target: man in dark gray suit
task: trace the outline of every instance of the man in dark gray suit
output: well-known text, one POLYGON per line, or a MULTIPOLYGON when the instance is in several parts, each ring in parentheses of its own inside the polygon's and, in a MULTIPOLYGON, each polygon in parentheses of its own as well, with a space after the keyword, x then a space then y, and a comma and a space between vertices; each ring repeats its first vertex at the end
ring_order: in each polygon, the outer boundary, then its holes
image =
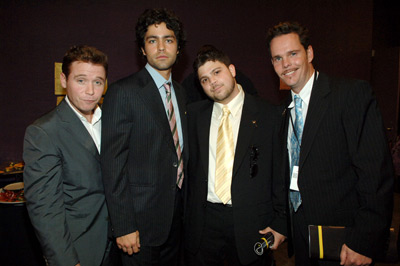
POLYGON ((101 174, 100 157, 101 112, 98 103, 101 98, 105 87, 108 67, 107 55, 93 47, 85 46, 74 46, 64 55, 61 76, 61 85, 67 92, 65 99, 53 110, 37 120, 27 128, 25 136, 23 158, 25 162, 24 178, 26 203, 30 218, 42 247, 43 252, 48 264, 57 266, 90 265, 94 266, 101 265, 106 251, 108 235, 108 216, 101 174))
POLYGON ((145 68, 134 74, 118 81, 111 85, 106 94, 103 106, 102 161, 103 178, 113 231, 119 248, 124 251, 123 260, 124 265, 173 265, 177 263, 181 237, 182 217, 182 188, 185 182, 184 167, 187 152, 186 135, 186 117, 185 100, 182 87, 171 78, 172 67, 185 43, 182 24, 175 14, 165 9, 151 9, 146 11, 139 17, 136 27, 137 43, 142 54, 148 60, 145 68))
POLYGON ((393 168, 380 113, 370 85, 364 81, 330 77, 324 73, 316 71, 313 66, 314 51, 309 41, 308 30, 298 23, 285 22, 277 25, 269 30, 268 43, 274 68, 279 78, 291 87, 291 95, 284 104, 282 117, 281 143, 283 158, 282 178, 286 179, 286 185, 290 201, 291 225, 293 240, 296 265, 339 265, 338 261, 310 259, 308 248, 308 225, 346 226, 346 233, 344 243, 341 247, 340 258, 341 265, 370 265, 373 259, 378 257, 384 246, 391 222, 393 194, 393 168))
POLYGON ((274 250, 284 241, 287 230, 286 213, 286 199, 282 179, 278 178, 276 170, 280 169, 276 152, 279 126, 279 116, 277 107, 247 93, 235 80, 236 70, 227 55, 209 44, 199 50, 194 65, 194 69, 205 92, 212 101, 208 100, 199 101, 188 106, 188 114, 190 157, 188 165, 187 207, 185 217, 185 254, 187 265, 196 266, 209 266, 226 265, 233 266, 246 265, 261 266, 272 265, 272 258, 268 252, 258 257, 254 251, 254 246, 266 232, 272 232, 275 239, 274 250), (232 139, 226 146, 230 152, 226 152, 219 140, 224 139, 222 129, 225 121, 229 121, 228 126, 232 139), (226 154, 230 154, 225 163, 221 163, 226 154))

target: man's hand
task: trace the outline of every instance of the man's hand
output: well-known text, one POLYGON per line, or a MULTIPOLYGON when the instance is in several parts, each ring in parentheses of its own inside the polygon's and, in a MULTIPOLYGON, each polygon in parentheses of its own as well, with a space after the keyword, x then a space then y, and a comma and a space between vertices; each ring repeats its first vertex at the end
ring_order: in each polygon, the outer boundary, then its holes
POLYGON ((134 253, 138 253, 140 250, 140 244, 139 231, 135 231, 137 232, 130 233, 130 234, 119 237, 116 238, 116 242, 119 249, 123 249, 122 250, 130 255, 132 255, 134 253))
POLYGON ((272 250, 276 250, 278 247, 286 238, 285 236, 273 230, 272 228, 268 227, 264 229, 259 231, 260 234, 264 235, 270 232, 274 235, 274 244, 272 245, 270 249, 272 250))
POLYGON ((363 255, 360 254, 352 250, 345 244, 343 244, 340 255, 340 265, 351 266, 351 265, 362 266, 367 266, 371 264, 372 263, 372 259, 363 255))

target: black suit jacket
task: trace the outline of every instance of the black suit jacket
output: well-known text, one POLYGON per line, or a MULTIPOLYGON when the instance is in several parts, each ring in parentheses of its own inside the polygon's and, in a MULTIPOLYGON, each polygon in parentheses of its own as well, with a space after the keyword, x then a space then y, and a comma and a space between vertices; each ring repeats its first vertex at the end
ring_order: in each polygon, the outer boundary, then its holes
POLYGON ((62 101, 56 108, 36 121, 28 127, 25 134, 23 158, 25 162, 24 176, 25 194, 29 215, 49 265, 74 265, 79 262, 83 265, 100 265, 106 248, 108 228, 108 216, 101 174, 100 156, 91 136, 76 114, 66 101, 62 101))
MULTIPOLYGON (((331 78, 321 72, 313 86, 307 115, 304 127, 300 155, 298 184, 302 198, 302 206, 307 224, 315 225, 348 226, 346 244, 353 250, 369 257, 376 257, 383 245, 384 237, 388 232, 391 221, 393 193, 393 172, 391 159, 380 113, 371 88, 367 82, 358 80, 350 80, 331 78)), ((281 131, 283 154, 286 165, 283 171, 288 189, 290 183, 287 139, 290 110, 285 108, 291 102, 291 98, 286 102, 282 117, 283 121, 281 131)))
MULTIPOLYGON (((176 182, 178 161, 173 139, 163 103, 157 88, 152 78, 146 69, 142 70, 111 85, 108 90, 103 103, 102 134, 102 166, 106 197, 115 236, 122 236, 139 230, 141 245, 156 246, 163 244, 168 236, 172 221, 176 191, 176 182)), ((179 107, 184 141, 186 138, 186 110, 182 87, 177 82, 173 83, 179 107)), ((185 163, 187 162, 186 155, 188 151, 188 144, 184 143, 183 154, 185 163)))
MULTIPOLYGON (((286 200, 283 179, 273 179, 274 171, 278 169, 277 159, 274 155, 274 145, 278 144, 277 135, 279 128, 277 127, 279 118, 276 107, 265 103, 246 93, 243 107, 236 148, 231 189, 236 244, 240 261, 245 265, 257 259, 257 256, 253 250, 254 245, 261 237, 258 231, 269 226, 286 236, 286 225, 287 227, 285 209, 286 200), (251 146, 258 148, 258 172, 256 176, 250 177, 251 146)), ((206 100, 189 105, 189 131, 190 153, 188 177, 188 203, 185 218, 185 244, 187 249, 194 253, 198 250, 201 238, 207 236, 203 234, 205 211, 207 199, 210 125, 213 106, 213 102, 206 100)))

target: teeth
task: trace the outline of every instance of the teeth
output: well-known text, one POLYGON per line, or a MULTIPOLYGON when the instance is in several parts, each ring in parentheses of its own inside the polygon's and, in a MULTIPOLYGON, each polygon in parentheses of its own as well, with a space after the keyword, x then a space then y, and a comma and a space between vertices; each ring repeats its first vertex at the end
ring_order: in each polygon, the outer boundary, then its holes
POLYGON ((284 74, 285 75, 290 75, 296 71, 291 71, 284 74))

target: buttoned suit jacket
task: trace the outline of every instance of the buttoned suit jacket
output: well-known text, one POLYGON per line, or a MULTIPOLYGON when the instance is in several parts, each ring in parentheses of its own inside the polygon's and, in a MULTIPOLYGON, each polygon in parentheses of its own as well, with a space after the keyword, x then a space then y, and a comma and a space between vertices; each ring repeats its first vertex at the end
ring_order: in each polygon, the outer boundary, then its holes
POLYGON ((24 179, 26 203, 30 218, 49 265, 74 265, 79 262, 83 265, 100 265, 106 248, 108 229, 108 216, 101 175, 100 156, 92 138, 79 118, 66 101, 62 101, 54 110, 40 118, 27 128, 25 133, 23 157, 25 164, 23 179, 24 179))
MULTIPOLYGON (((119 237, 139 230, 141 245, 150 246, 158 246, 163 244, 166 240, 171 227, 173 217, 176 188, 178 160, 172 134, 164 105, 157 87, 148 71, 144 68, 140 71, 116 82, 109 87, 103 103, 102 160, 103 177, 107 199, 114 235, 119 237)), ((183 89, 177 82, 173 81, 173 85, 179 107, 182 127, 183 139, 186 140, 186 109, 183 89)), ((183 155, 185 163, 187 160, 188 144, 184 140, 183 155)))
MULTIPOLYGON (((383 246, 391 222, 393 191, 393 171, 391 159, 380 113, 370 85, 366 81, 334 78, 320 72, 313 85, 308 109, 303 131, 299 162, 299 170, 298 183, 302 199, 302 206, 306 224, 312 225, 346 226, 347 230, 345 243, 353 250, 369 257, 377 257, 383 246)), ((282 115, 281 144, 285 167, 282 168, 288 192, 290 182, 287 144, 288 128, 290 121, 290 111, 287 107, 292 100, 291 96, 285 103, 282 115)))
MULTIPOLYGON (((244 265, 258 259, 253 249, 255 243, 259 241, 262 236, 258 231, 269 226, 282 234, 286 235, 287 231, 286 212, 285 214, 286 199, 283 179, 273 179, 274 171, 280 169, 274 154, 274 145, 278 144, 279 116, 278 109, 251 95, 245 94, 235 153, 231 191, 233 213, 234 231, 239 259, 244 265), (259 171, 253 178, 250 174, 250 162, 252 158, 257 165, 259 171), (258 158, 252 157, 252 148, 258 148, 258 158)), ((208 237, 203 234, 204 227, 208 188, 209 140, 211 119, 213 107, 213 102, 208 99, 188 105, 188 111, 190 154, 188 170, 188 184, 187 206, 185 216, 185 247, 192 253, 197 253, 202 237, 208 237)))

